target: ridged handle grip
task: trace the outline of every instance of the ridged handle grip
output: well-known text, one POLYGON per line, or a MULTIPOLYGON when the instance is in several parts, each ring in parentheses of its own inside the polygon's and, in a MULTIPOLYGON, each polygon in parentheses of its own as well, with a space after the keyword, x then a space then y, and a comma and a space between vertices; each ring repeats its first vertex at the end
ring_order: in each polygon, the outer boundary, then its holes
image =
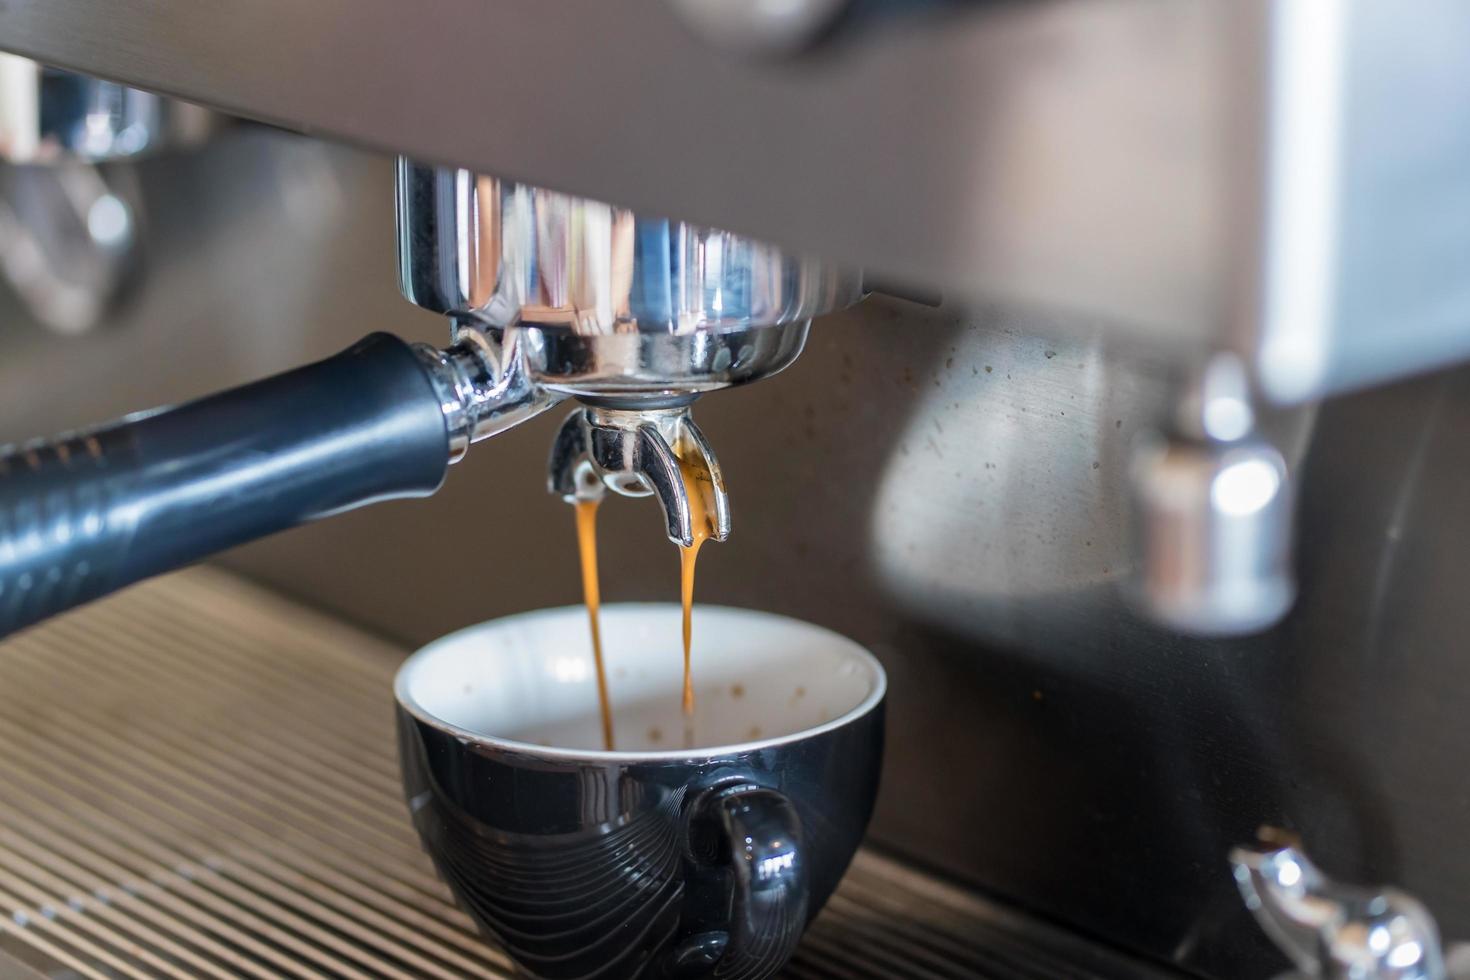
POLYGON ((433 493, 442 481, 449 457, 443 412, 426 368, 410 347, 388 334, 374 334, 336 357, 178 407, 131 416, 90 431, 0 450, 0 636, 135 582, 271 533, 373 501, 433 493))

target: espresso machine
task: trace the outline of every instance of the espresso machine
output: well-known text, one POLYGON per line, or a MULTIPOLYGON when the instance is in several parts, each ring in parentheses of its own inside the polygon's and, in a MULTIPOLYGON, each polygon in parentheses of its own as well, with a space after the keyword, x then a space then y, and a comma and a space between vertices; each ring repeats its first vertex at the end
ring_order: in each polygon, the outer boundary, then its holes
MULTIPOLYGON (((1464 603, 1457 601, 1467 469, 1454 421, 1470 414, 1470 318, 1458 268, 1470 249, 1469 14, 1448 0, 1250 0, 1032 0, 1011 4, 587 2, 303 5, 276 0, 209 10, 177 0, 15 0, 0 7, 0 137, 9 242, 30 241, 0 338, 1 457, 0 632, 44 637, 47 617, 202 559, 400 644, 489 616, 576 600, 567 501, 633 496, 604 522, 607 589, 624 598, 669 597, 669 540, 688 545, 696 518, 675 458, 693 452, 718 489, 704 598, 789 613, 854 635, 891 673, 890 739, 872 845, 897 864, 992 910, 950 936, 906 924, 866 960, 874 975, 1033 976, 1442 977, 1463 971, 1453 941, 1470 935, 1458 776, 1464 603), (95 427, 96 421, 161 403, 179 406, 95 427)), ((866 975, 811 953, 811 975, 866 975)))
POLYGON ((800 354, 811 317, 859 299, 859 277, 744 238, 659 219, 648 221, 599 203, 400 159, 397 166, 398 275, 405 297, 449 319, 452 343, 441 349, 374 334, 334 359, 193 403, 18 447, 4 457, 7 573, 0 592, 6 633, 130 583, 280 529, 380 500, 431 494, 469 447, 574 397, 581 402, 557 434, 547 477, 550 489, 570 501, 601 497, 605 490, 658 500, 671 541, 691 546, 696 522, 675 447, 713 478, 715 539, 728 537, 730 518, 719 464, 691 415, 691 404, 704 393, 774 375, 800 354))

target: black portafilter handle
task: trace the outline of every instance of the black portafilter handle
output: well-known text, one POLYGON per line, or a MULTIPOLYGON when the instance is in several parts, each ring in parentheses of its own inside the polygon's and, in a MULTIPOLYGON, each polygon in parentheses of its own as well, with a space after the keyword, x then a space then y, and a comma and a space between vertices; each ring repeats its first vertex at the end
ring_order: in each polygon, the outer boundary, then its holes
POLYGON ((332 358, 180 406, 131 416, 88 431, 65 434, 50 441, 0 448, 0 637, 145 578, 178 568, 230 547, 325 516, 380 500, 431 495, 442 483, 450 457, 446 420, 428 368, 410 346, 389 334, 374 334, 332 358))

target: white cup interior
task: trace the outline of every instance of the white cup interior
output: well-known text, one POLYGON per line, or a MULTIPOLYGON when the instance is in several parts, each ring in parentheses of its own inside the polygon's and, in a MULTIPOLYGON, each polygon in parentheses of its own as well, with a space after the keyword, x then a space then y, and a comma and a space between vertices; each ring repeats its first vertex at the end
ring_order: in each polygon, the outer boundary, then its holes
MULTIPOLYGON (((832 631, 791 618, 750 610, 698 605, 694 612, 692 658, 697 711, 687 720, 681 706, 683 668, 681 610, 676 604, 610 604, 602 608, 601 629, 614 720, 616 753, 676 757, 756 748, 841 724, 870 710, 881 700, 886 682, 880 664, 857 643, 832 631)), ((407 709, 428 722, 485 741, 536 746, 538 751, 585 756, 604 754, 587 614, 579 605, 520 614, 472 626, 431 643, 407 659, 394 682, 397 698, 407 709)))

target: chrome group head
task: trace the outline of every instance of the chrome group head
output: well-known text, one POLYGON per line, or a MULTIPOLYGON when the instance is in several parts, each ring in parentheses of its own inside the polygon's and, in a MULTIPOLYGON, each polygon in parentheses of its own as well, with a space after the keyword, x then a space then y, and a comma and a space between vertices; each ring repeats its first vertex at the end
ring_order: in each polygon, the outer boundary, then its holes
POLYGON ((689 405, 703 393, 768 377, 790 364, 803 348, 811 318, 861 299, 861 275, 736 234, 633 213, 607 204, 454 169, 400 160, 396 171, 400 289, 415 304, 453 318, 456 344, 447 350, 423 352, 438 365, 443 404, 458 451, 570 396, 585 402, 562 426, 550 459, 549 488, 569 500, 596 498, 608 490, 626 496, 655 496, 663 508, 671 541, 692 544, 694 519, 709 518, 717 541, 729 534, 729 508, 717 459, 692 419, 689 405), (680 459, 713 477, 715 514, 699 515, 681 476, 680 459))

